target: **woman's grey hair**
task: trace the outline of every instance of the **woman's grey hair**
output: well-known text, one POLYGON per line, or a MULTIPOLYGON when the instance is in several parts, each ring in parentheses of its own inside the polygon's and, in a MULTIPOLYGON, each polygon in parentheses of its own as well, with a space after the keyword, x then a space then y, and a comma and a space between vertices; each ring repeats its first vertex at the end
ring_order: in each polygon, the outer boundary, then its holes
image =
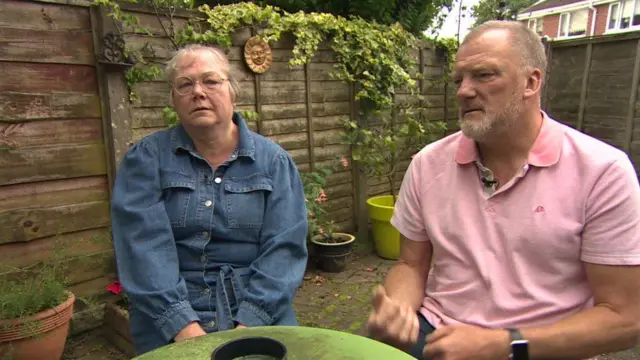
MULTIPOLYGON (((165 69, 165 78, 169 83, 173 83, 176 71, 177 71, 177 65, 182 57, 186 55, 195 53, 201 51, 208 51, 210 52, 220 59, 223 66, 224 75, 227 77, 230 89, 232 101, 234 105, 239 95, 239 85, 235 77, 231 71, 230 64, 224 51, 218 47, 198 44, 190 44, 178 50, 172 58, 167 62, 165 69)), ((171 101, 173 106, 173 99, 171 95, 171 101)))
POLYGON ((508 21, 492 20, 484 23, 471 30, 460 46, 462 46, 490 30, 506 30, 510 35, 509 40, 513 46, 513 50, 520 54, 520 58, 523 68, 529 67, 539 69, 544 77, 547 66, 547 59, 544 47, 541 38, 524 24, 518 21, 508 21))

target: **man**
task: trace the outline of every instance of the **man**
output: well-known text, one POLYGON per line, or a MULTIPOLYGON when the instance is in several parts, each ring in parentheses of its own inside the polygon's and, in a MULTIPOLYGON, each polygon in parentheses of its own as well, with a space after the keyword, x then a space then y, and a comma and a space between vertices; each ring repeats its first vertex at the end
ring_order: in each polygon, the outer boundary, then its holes
POLYGON ((540 110, 540 93, 547 64, 544 49, 538 36, 517 22, 492 21, 473 29, 458 50, 453 76, 457 87, 461 131, 427 146, 415 156, 404 178, 391 223, 402 233, 401 256, 373 297, 373 311, 366 326, 371 336, 404 350, 420 359, 507 359, 514 350, 524 350, 533 359, 584 359, 633 347, 638 342, 640 311, 640 194, 637 177, 625 153, 559 123, 540 110))

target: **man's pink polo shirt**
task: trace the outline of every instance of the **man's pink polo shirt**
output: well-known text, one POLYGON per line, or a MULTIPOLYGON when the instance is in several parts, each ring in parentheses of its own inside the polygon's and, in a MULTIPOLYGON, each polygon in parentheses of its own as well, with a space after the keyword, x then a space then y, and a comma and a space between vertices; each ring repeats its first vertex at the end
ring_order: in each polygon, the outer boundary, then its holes
POLYGON ((543 126, 529 154, 527 163, 511 181, 492 194, 485 193, 479 174, 476 143, 459 132, 428 145, 416 155, 406 173, 391 222, 407 238, 416 241, 430 241, 433 245, 433 267, 427 280, 426 293, 421 312, 433 326, 460 322, 488 327, 526 327, 547 325, 568 317, 594 304, 582 262, 613 265, 640 265, 640 192, 636 173, 626 154, 613 147, 553 120, 543 113, 543 126))

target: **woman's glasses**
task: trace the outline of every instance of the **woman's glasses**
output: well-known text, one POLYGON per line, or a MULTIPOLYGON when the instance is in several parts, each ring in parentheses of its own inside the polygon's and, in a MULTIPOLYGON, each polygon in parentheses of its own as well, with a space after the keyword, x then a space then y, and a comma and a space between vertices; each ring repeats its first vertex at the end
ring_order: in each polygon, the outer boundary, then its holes
POLYGON ((172 85, 177 94, 184 96, 192 93, 197 83, 200 83, 205 91, 212 91, 217 90, 222 83, 228 79, 220 77, 216 74, 207 74, 200 80, 196 81, 186 76, 181 76, 177 78, 172 85))

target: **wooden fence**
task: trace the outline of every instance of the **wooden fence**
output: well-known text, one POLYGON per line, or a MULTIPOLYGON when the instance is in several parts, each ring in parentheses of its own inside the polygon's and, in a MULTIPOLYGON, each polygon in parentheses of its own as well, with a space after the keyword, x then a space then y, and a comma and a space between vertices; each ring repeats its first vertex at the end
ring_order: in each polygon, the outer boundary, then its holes
MULTIPOLYGON (((109 228, 109 194, 118 161, 131 144, 146 135, 167 127, 160 114, 168 102, 169 89, 166 83, 157 80, 139 83, 134 89, 141 101, 131 104, 123 72, 108 71, 96 59, 102 48, 105 34, 117 29, 102 9, 90 6, 89 0, 0 0, 0 165, 0 276, 16 276, 16 269, 36 265, 62 249, 73 291, 78 296, 104 294, 106 286, 116 278, 109 228)), ((249 30, 236 33, 229 56, 234 73, 241 83, 240 109, 257 111, 261 121, 250 125, 255 131, 274 140, 291 154, 302 172, 341 155, 349 155, 349 147, 339 144, 340 118, 354 116, 353 90, 347 85, 331 79, 328 74, 334 63, 334 55, 326 46, 317 53, 310 65, 291 69, 287 62, 291 56, 292 42, 285 39, 273 45, 273 65, 264 75, 255 75, 244 64, 241 50, 250 35, 249 30)), ((333 175, 326 190, 329 208, 334 218, 348 231, 366 228, 366 197, 387 191, 384 184, 363 177, 357 170, 346 170, 333 175)), ((129 34, 124 37, 128 45, 139 48, 149 42, 155 51, 155 61, 162 63, 170 57, 174 49, 161 24, 155 12, 136 6, 122 4, 123 8, 139 17, 141 25, 152 30, 153 37, 129 34)), ((455 111, 442 86, 435 86, 424 80, 420 85, 432 106, 434 120, 451 119, 455 111)), ((429 79, 440 78, 444 64, 430 48, 422 48, 418 53, 420 70, 429 79)), ((74 323, 74 332, 99 325, 100 315, 90 317, 87 324, 74 323)), ((182 12, 175 15, 173 21, 179 26, 195 13, 182 12)), ((408 161, 398 170, 397 179, 401 180, 408 161)))
POLYGON ((640 31, 627 34, 553 42, 549 43, 547 52, 549 61, 548 79, 543 96, 543 107, 552 117, 627 152, 636 167, 636 173, 640 168, 640 104, 638 100, 638 85, 640 74, 640 31))

